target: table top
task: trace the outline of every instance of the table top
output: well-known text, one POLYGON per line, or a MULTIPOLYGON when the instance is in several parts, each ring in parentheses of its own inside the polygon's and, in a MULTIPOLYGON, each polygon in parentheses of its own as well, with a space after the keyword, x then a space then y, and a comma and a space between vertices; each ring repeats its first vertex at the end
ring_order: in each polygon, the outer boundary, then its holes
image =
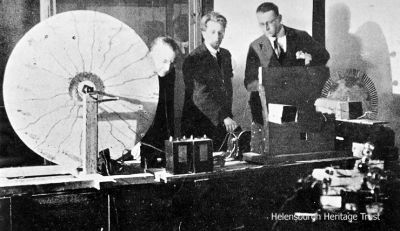
POLYGON ((71 190, 94 190, 109 189, 115 187, 130 185, 147 184, 161 184, 173 182, 188 181, 186 180, 198 181, 244 173, 260 171, 285 167, 297 166, 316 163, 316 162, 328 165, 333 162, 355 160, 355 157, 343 157, 339 158, 333 158, 307 161, 289 162, 268 165, 260 165, 248 163, 244 161, 234 161, 226 162, 225 166, 221 167, 215 167, 213 172, 196 173, 175 175, 169 173, 162 169, 152 172, 140 173, 121 175, 103 176, 99 174, 81 175, 73 174, 69 174, 67 170, 57 166, 41 166, 13 168, 6 168, 0 169, 0 197, 29 194, 29 195, 59 192, 71 190), (35 177, 32 173, 36 173, 35 177))

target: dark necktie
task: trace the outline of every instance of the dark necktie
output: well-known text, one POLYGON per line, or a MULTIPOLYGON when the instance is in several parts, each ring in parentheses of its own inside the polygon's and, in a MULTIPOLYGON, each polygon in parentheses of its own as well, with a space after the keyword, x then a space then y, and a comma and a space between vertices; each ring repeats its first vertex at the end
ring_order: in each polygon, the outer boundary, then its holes
POLYGON ((279 58, 281 54, 281 48, 278 42, 278 38, 276 37, 275 36, 274 45, 274 49, 275 53, 277 56, 279 58))
POLYGON ((221 53, 218 51, 216 54, 216 56, 217 62, 220 68, 221 68, 221 64, 222 60, 221 53))

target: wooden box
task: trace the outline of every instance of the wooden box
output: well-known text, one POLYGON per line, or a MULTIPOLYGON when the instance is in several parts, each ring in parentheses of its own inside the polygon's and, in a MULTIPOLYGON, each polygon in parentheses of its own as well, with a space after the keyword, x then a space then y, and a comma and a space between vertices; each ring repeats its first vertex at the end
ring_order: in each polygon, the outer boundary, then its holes
MULTIPOLYGON (((331 116, 326 116, 316 111, 314 105, 315 101, 321 96, 321 91, 325 82, 329 77, 329 69, 326 67, 319 66, 317 67, 271 67, 262 69, 262 85, 264 89, 266 102, 267 105, 277 104, 284 105, 291 105, 297 109, 296 121, 287 123, 271 121, 265 126, 257 125, 252 125, 252 150, 263 150, 259 153, 243 153, 243 159, 250 162, 265 163, 279 161, 315 159, 319 159, 346 156, 346 153, 340 153, 335 151, 335 129, 334 118, 331 116)), ((268 118, 272 118, 269 113, 276 113, 270 109, 268 114, 268 118)))
POLYGON ((213 151, 212 140, 208 138, 192 138, 188 139, 184 138, 185 139, 169 140, 165 140, 166 160, 166 170, 173 174, 179 174, 205 172, 209 172, 213 171, 213 151))
POLYGON ((194 139, 193 142, 193 163, 191 171, 195 173, 204 172, 209 172, 213 171, 213 144, 211 139, 207 138, 203 138, 199 139, 194 139))
POLYGON ((173 174, 182 174, 189 173, 192 167, 191 166, 193 162, 192 158, 193 148, 193 144, 191 140, 184 139, 184 140, 165 140, 166 162, 166 170, 173 174))
POLYGON ((333 114, 334 114, 336 119, 356 119, 363 115, 362 103, 361 102, 351 101, 344 101, 332 99, 324 98, 320 98, 316 100, 315 104, 316 110, 322 113, 333 114))

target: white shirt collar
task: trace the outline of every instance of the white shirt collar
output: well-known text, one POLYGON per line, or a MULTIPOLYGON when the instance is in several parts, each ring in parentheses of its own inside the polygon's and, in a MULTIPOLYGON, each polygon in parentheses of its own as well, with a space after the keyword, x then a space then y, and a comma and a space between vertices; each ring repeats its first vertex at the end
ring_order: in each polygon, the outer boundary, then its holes
POLYGON ((206 43, 204 43, 206 47, 209 51, 214 57, 218 57, 216 55, 218 51, 219 53, 220 49, 221 48, 215 49, 208 44, 206 43))
POLYGON ((278 39, 278 43, 285 53, 287 49, 287 40, 285 32, 283 25, 277 35, 277 37, 268 37, 268 38, 270 42, 272 47, 274 47, 274 43, 275 39, 278 39))

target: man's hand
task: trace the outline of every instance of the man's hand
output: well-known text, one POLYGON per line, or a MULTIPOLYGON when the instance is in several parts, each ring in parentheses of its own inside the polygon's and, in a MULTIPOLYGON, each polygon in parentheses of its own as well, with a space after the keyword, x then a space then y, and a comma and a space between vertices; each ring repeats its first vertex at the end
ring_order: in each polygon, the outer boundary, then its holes
POLYGON ((296 53, 296 59, 304 59, 305 61, 305 65, 311 64, 310 63, 312 59, 312 58, 311 54, 307 53, 308 52, 299 51, 297 52, 296 53))
POLYGON ((250 92, 254 91, 258 91, 259 87, 258 84, 258 80, 255 80, 253 81, 247 85, 247 90, 250 92))
POLYGON ((229 117, 228 117, 224 119, 224 124, 226 128, 227 132, 233 132, 238 126, 236 122, 232 119, 229 117))

